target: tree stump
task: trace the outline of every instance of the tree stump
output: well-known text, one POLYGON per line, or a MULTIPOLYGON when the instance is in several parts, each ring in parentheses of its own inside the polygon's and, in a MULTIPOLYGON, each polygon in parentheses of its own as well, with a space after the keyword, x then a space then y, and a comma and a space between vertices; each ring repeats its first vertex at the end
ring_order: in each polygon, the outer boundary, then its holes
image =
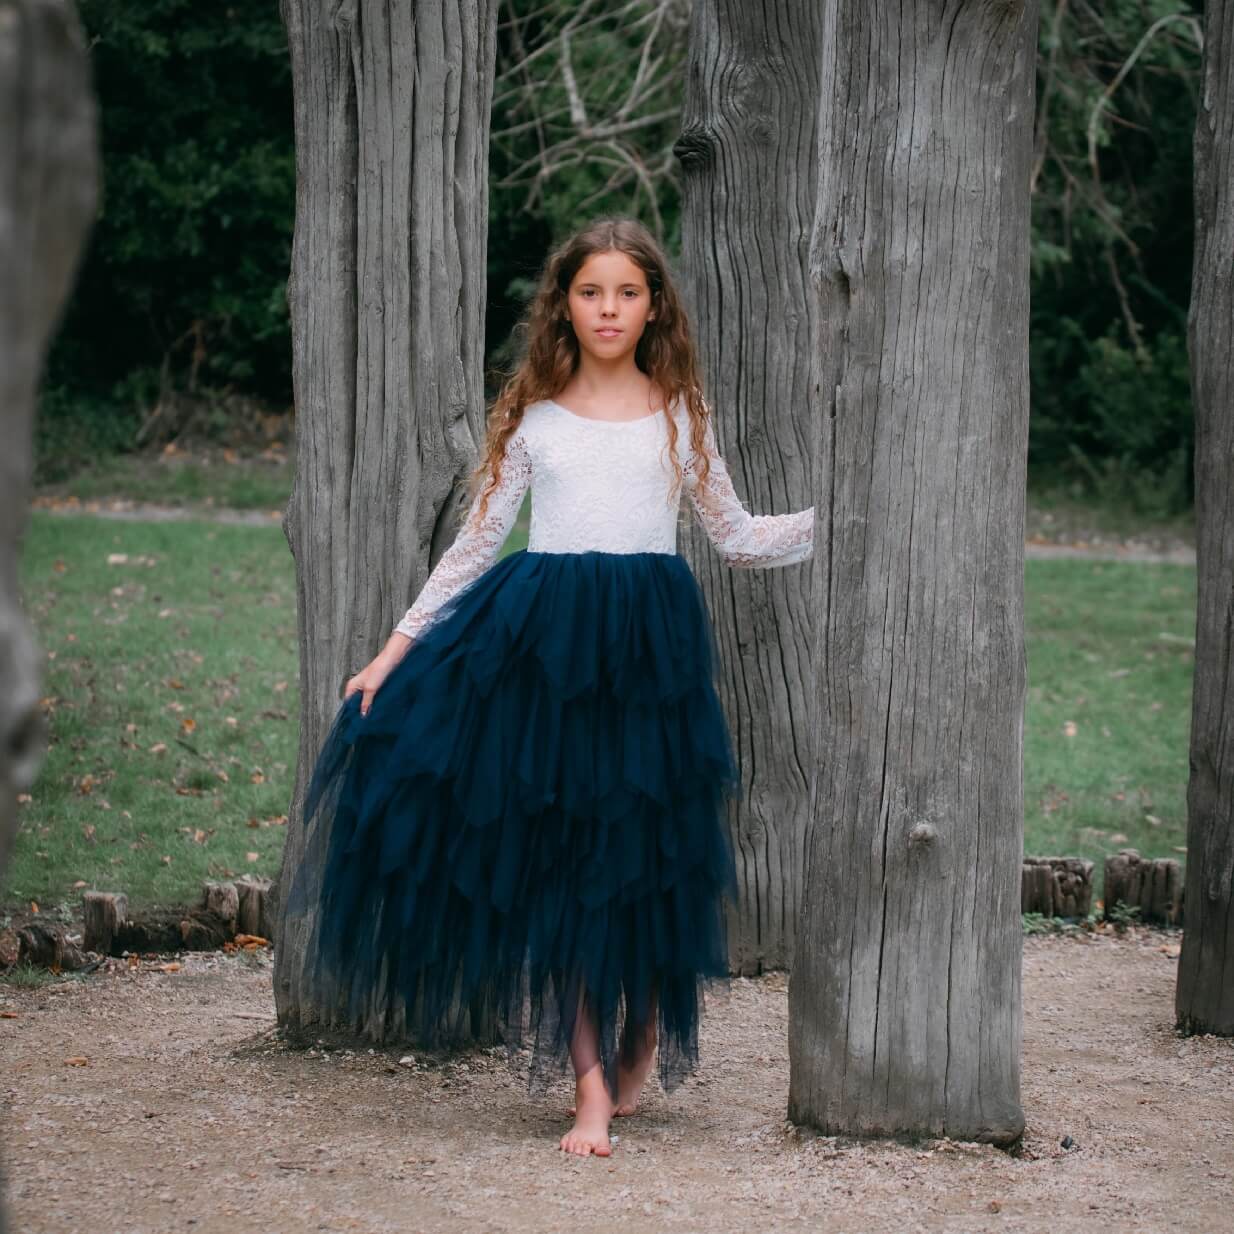
POLYGON ((20 958, 32 965, 55 970, 75 970, 85 966, 87 959, 82 950, 72 941, 66 937, 63 927, 53 922, 32 922, 19 928, 17 932, 20 945, 20 958))
POLYGON ((19 962, 21 948, 19 936, 16 929, 12 927, 7 927, 0 931, 0 970, 9 969, 19 962))
POLYGON ((1044 857, 1026 857, 1022 863, 1021 913, 1038 913, 1047 917, 1087 917, 1091 911, 1093 862, 1074 858, 1044 857))
POLYGON ((230 881, 206 881, 203 885, 201 907, 209 914, 213 914, 229 925, 231 934, 235 934, 239 911, 239 896, 237 885, 230 881))
POLYGON ((270 878, 250 875, 236 879, 235 886, 238 896, 237 933, 253 935, 272 940, 275 918, 272 909, 276 893, 275 883, 270 878))
POLYGON ((1183 875, 1179 862, 1172 859, 1145 859, 1134 849, 1124 849, 1105 860, 1104 915, 1109 920, 1116 905, 1122 904, 1129 909, 1139 908, 1138 921, 1181 925, 1183 917, 1183 875))
POLYGON ((127 919, 127 898, 124 894, 95 891, 85 891, 83 895, 83 945, 86 950, 105 955, 111 954, 112 944, 117 933, 124 925, 127 919))

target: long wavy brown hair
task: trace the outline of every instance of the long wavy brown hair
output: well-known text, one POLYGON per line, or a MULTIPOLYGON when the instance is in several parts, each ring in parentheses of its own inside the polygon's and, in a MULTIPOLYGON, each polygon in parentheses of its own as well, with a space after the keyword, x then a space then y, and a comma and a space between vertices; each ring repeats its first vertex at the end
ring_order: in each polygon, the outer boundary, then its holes
MULTIPOLYGON (((655 316, 648 321, 636 346, 635 363, 657 386, 668 408, 680 399, 688 411, 690 443, 700 459, 699 482, 704 484, 709 468, 704 445, 708 408, 702 396, 695 349, 687 316, 670 276, 667 259, 649 231, 638 220, 622 217, 602 217, 591 222, 554 250, 546 261, 535 296, 514 331, 527 338, 524 356, 507 376, 489 411, 483 457, 468 481, 472 497, 483 489, 477 517, 483 518, 490 494, 499 482, 507 441, 518 428, 527 405, 557 396, 578 368, 580 347, 566 314, 569 288, 583 262, 594 253, 622 251, 645 272, 655 316)), ((677 423, 672 415, 665 416, 674 473, 673 494, 678 490, 684 473, 677 455, 677 423)))

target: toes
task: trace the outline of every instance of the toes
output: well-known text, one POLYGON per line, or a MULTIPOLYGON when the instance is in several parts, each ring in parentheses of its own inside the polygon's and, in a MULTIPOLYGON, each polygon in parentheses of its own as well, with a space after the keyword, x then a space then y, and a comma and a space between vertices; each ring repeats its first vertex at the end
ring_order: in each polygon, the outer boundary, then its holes
POLYGON ((592 1140, 572 1132, 562 1137, 559 1143, 559 1148, 565 1151, 585 1156, 593 1153, 598 1156, 611 1156, 611 1145, 607 1138, 592 1140))

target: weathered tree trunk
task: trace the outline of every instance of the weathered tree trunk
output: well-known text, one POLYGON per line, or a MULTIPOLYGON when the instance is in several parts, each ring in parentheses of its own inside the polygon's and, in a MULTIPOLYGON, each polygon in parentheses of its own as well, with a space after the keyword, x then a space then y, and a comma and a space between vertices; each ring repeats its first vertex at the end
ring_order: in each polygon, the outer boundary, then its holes
POLYGON ((1234 250, 1234 4, 1227 0, 1205 0, 1201 96, 1195 132, 1195 241, 1189 339, 1196 435, 1195 462, 1198 598, 1191 737, 1185 901, 1186 915, 1176 996, 1178 1026, 1190 1031, 1234 1035, 1234 587, 1234 299, 1231 254, 1234 250))
MULTIPOLYGON (((19 601, 18 582, 21 541, 28 523, 36 394, 48 347, 73 282, 96 207, 98 184, 97 119, 85 43, 74 7, 65 0, 0 0, 0 427, 4 432, 0 457, 0 877, 5 873, 17 828, 16 797, 32 784, 45 755, 45 736, 39 709, 41 657, 19 601)), ((0 1202, 0 1232, 9 1227, 6 1209, 0 1202)))
POLYGON ((62 0, 0 0, 0 259, 0 413, 5 437, 0 459, 0 777, 0 874, 6 867, 16 829, 16 795, 31 785, 46 751, 39 707, 41 658, 19 601, 18 574, 21 541, 28 521, 36 393, 47 349, 73 282, 97 202, 97 119, 85 43, 73 5, 62 0))
MULTIPOLYGON (((306 854, 302 810, 308 777, 341 698, 342 684, 380 649, 453 536, 484 430, 483 343, 487 241, 487 151, 495 51, 496 0, 347 0, 327 5, 304 0, 281 0, 292 60, 297 168, 296 227, 290 284, 297 447, 296 481, 284 522, 297 570, 301 701, 300 747, 280 885, 286 889, 303 862, 311 879, 319 852, 306 854)), ((275 995, 280 1022, 293 1026, 332 1020, 303 972, 303 941, 283 918, 276 942, 275 995)), ((401 1009, 380 995, 353 1031, 378 1039, 400 1032, 401 1009)))
MULTIPOLYGON (((720 446, 747 507, 762 514, 808 507, 811 416, 819 401, 809 383, 816 326, 807 289, 809 238, 814 208, 820 11, 810 0, 779 0, 757 7, 735 0, 700 0, 694 5, 682 133, 674 147, 683 168, 682 246, 685 284, 720 446)), ((804 685, 810 678, 809 564, 786 570, 731 570, 721 563, 694 524, 681 544, 700 579, 715 625, 723 697, 745 779, 731 822, 742 899, 728 926, 731 967, 742 974, 789 967, 800 906, 810 775, 815 760, 804 685)))
POLYGON ((822 305, 819 382, 829 406, 818 442, 815 606, 819 645, 815 698, 821 737, 802 919, 790 986, 790 1119, 834 1134, 918 1133, 1010 1143, 1020 1136, 1022 747, 1026 668, 1023 628, 1023 547, 1028 404, 1029 187, 1037 11, 1034 2, 869 5, 862 0, 835 0, 824 7, 818 203, 811 263, 822 305))

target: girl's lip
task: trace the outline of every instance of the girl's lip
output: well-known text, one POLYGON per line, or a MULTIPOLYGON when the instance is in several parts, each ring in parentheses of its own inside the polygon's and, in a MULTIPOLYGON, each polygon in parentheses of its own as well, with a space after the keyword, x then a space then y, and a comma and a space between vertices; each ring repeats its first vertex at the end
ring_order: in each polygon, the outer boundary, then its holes
POLYGON ((604 328, 598 328, 595 332, 602 335, 609 334, 615 335, 623 332, 617 328, 606 327, 604 328))

